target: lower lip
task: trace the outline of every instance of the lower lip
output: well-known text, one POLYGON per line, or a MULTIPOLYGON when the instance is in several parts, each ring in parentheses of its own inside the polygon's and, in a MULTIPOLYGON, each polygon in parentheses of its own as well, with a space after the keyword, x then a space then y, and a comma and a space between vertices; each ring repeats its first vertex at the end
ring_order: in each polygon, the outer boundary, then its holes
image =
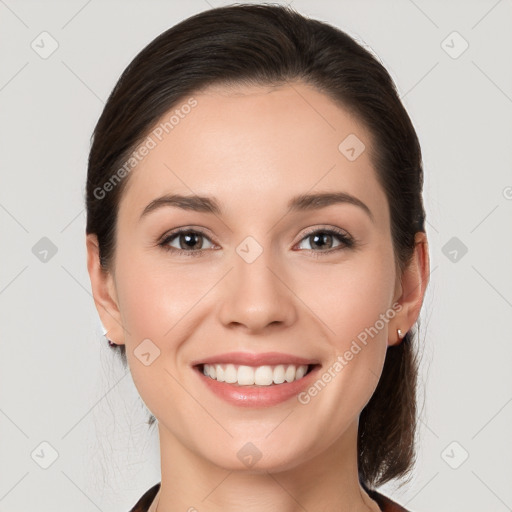
POLYGON ((310 385, 321 367, 317 364, 309 373, 302 378, 291 383, 275 384, 267 386, 243 386, 221 382, 204 375, 199 368, 194 368, 201 379, 212 392, 229 403, 237 406, 246 407, 268 407, 276 405, 286 401, 294 397, 310 385))

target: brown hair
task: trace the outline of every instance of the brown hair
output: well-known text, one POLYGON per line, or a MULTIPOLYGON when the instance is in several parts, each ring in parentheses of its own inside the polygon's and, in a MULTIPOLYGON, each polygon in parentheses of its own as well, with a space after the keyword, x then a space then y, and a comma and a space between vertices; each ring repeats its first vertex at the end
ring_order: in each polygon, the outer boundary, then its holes
MULTIPOLYGON (((109 98, 95 128, 89 157, 86 193, 87 224, 85 232, 97 234, 102 268, 110 271, 116 243, 116 222, 118 205, 128 178, 124 178, 114 188, 105 186, 163 115, 184 98, 212 84, 278 85, 299 80, 312 85, 353 114, 362 122, 372 136, 371 158, 379 181, 387 197, 390 210, 392 240, 398 276, 411 260, 415 246, 415 232, 424 230, 425 215, 422 198, 423 175, 420 145, 416 133, 388 72, 370 52, 341 30, 326 23, 305 17, 291 8, 274 5, 239 4, 209 10, 190 17, 159 35, 136 56, 120 77, 109 98)), ((358 438, 358 462, 360 482, 367 490, 395 478, 406 476, 412 468, 415 456, 417 356, 412 342, 417 333, 409 331, 399 345, 388 347, 382 375, 373 396, 360 414, 358 438)), ((125 345, 113 346, 127 367, 125 345)), ((151 415, 149 422, 151 426, 156 419, 151 415)))

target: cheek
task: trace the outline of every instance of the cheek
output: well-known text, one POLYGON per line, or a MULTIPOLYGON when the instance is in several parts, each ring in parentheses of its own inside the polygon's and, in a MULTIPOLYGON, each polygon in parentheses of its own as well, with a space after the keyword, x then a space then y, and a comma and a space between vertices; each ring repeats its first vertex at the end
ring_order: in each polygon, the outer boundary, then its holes
POLYGON ((140 342, 144 338, 154 339, 157 345, 165 338, 170 340, 172 336, 172 331, 204 294, 207 283, 183 267, 159 265, 149 258, 139 257, 120 262, 118 269, 118 287, 123 323, 129 332, 128 339, 132 345, 140 342))
POLYGON ((322 321, 325 337, 329 341, 331 357, 322 375, 331 390, 330 398, 324 397, 323 404, 332 415, 340 421, 363 407, 371 397, 380 378, 387 350, 389 323, 396 313, 390 302, 394 288, 394 271, 393 254, 387 246, 383 245, 370 252, 361 253, 338 267, 332 266, 320 280, 316 275, 315 283, 324 283, 313 295, 313 304, 312 309, 322 321), (338 400, 343 397, 344 405, 340 407, 338 400))
POLYGON ((179 403, 182 410, 189 400, 175 379, 181 380, 178 360, 181 345, 193 332, 197 320, 194 307, 210 285, 203 280, 176 266, 172 267, 155 263, 154 259, 142 255, 119 260, 116 269, 117 286, 122 319, 125 330, 126 354, 134 383, 140 395, 151 411, 164 411, 170 403, 179 403), (150 354, 144 360, 145 353, 150 354))
POLYGON ((337 266, 331 266, 309 278, 312 285, 306 295, 307 282, 303 282, 305 287, 300 296, 309 297, 308 304, 325 326, 327 335, 339 351, 351 340, 358 338, 362 340, 369 331, 376 337, 386 337, 388 323, 381 318, 387 317, 388 320, 394 316, 394 312, 391 308, 390 300, 394 289, 394 276, 392 259, 391 255, 386 256, 372 251, 373 255, 369 254, 358 256, 337 266), (375 330, 379 331, 378 335, 375 330))
POLYGON ((324 335, 328 342, 330 355, 317 380, 299 396, 299 402, 305 406, 304 410, 311 428, 323 432, 325 446, 334 441, 349 424, 356 419, 375 391, 382 372, 387 350, 388 328, 389 322, 394 316, 395 310, 390 307, 389 299, 393 289, 393 282, 389 275, 389 266, 374 260, 372 265, 354 264, 341 269, 334 279, 329 280, 321 293, 315 294, 315 305, 313 309, 322 321, 317 325, 322 325, 324 335), (328 427, 324 424, 325 418, 329 418, 328 427))

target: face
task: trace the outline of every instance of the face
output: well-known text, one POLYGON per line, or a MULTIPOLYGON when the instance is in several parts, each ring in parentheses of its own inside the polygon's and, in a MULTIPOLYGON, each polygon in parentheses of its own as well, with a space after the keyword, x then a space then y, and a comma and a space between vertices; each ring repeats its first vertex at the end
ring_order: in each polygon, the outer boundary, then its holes
POLYGON ((153 131, 148 153, 132 172, 119 206, 112 289, 123 328, 115 342, 125 343, 130 370, 141 397, 159 422, 160 440, 201 460, 229 469, 248 467, 252 456, 260 470, 291 468, 323 453, 334 452, 356 431, 359 414, 371 397, 380 377, 388 345, 396 338, 396 299, 400 294, 391 239, 389 207, 370 159, 370 135, 356 119, 323 94, 305 84, 297 83, 279 87, 209 88, 192 96, 197 103, 191 108, 182 108, 171 129, 153 131), (172 196, 201 196, 208 201, 168 200, 172 196), (303 196, 323 194, 316 202, 303 196))

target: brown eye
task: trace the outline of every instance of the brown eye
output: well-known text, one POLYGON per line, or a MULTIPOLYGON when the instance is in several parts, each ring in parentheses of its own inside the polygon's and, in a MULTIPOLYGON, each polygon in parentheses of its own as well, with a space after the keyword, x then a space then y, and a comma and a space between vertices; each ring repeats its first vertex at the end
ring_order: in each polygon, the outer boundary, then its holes
POLYGON ((211 243, 204 233, 188 229, 182 229, 169 234, 159 245, 166 250, 181 253, 189 253, 190 256, 200 255, 203 250, 205 250, 204 244, 204 240, 207 240, 211 243), (177 243, 179 247, 173 247, 170 243, 177 243))
POLYGON ((315 252, 327 252, 329 253, 339 249, 352 247, 354 243, 352 239, 343 232, 331 229, 318 229, 309 233, 302 239, 301 244, 304 240, 309 241, 310 248, 306 248, 306 250, 311 250, 315 252), (338 245, 334 245, 336 240, 338 240, 338 245))

